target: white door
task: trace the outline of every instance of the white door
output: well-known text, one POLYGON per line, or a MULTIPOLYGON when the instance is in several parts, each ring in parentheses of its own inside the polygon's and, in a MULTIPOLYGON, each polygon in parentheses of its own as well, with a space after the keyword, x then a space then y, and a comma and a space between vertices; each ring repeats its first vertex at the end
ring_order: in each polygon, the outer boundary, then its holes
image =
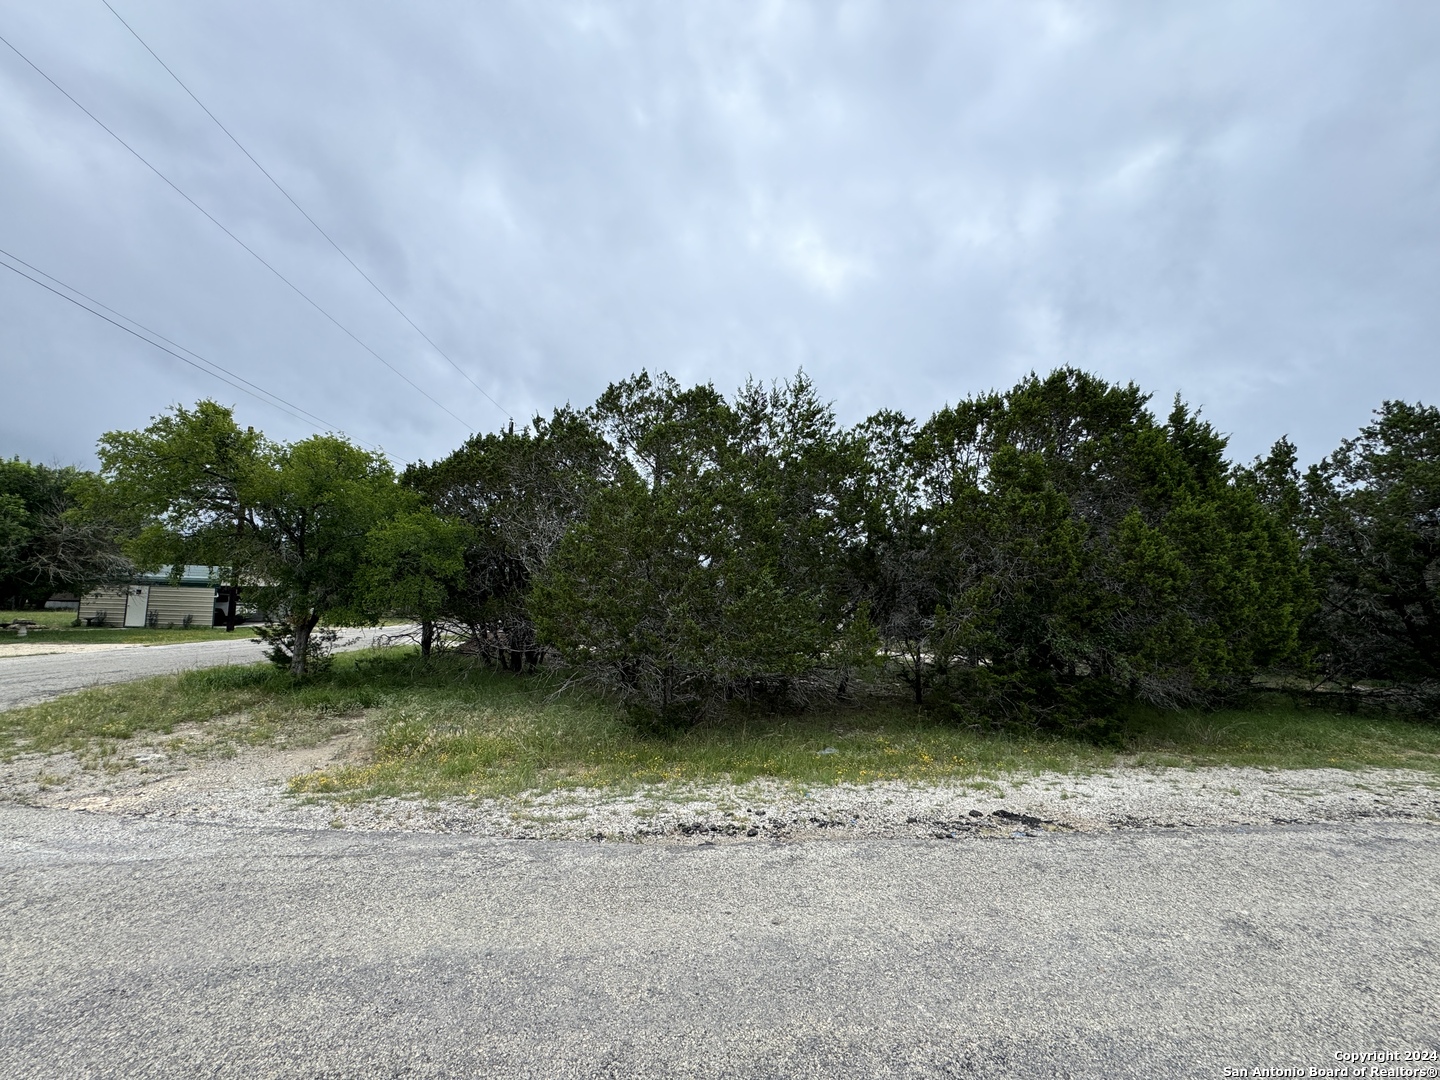
POLYGON ((148 606, 149 586, 128 586, 127 590, 124 627, 144 627, 146 623, 146 618, 148 606))

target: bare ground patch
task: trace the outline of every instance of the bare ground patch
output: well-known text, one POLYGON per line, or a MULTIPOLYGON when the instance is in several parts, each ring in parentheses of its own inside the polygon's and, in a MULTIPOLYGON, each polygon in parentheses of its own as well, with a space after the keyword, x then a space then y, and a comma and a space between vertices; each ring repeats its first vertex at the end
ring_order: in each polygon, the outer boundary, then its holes
MULTIPOLYGON (((366 752, 363 736, 348 730, 318 741, 304 740, 289 746, 282 737, 272 744, 252 745, 227 737, 225 723, 180 727, 170 734, 131 740, 103 755, 69 751, 50 754, 23 754, 0 764, 0 798, 35 806, 146 817, 175 818, 261 824, 300 817, 300 823, 313 824, 321 812, 286 795, 286 784, 297 774, 354 763, 366 752)), ((247 728, 242 718, 231 726, 237 736, 247 728)))
POLYGON ((357 726, 304 745, 246 745, 225 739, 225 724, 196 725, 162 736, 131 740, 105 758, 82 758, 75 753, 24 754, 0 765, 0 798, 55 809, 236 824, 471 833, 499 838, 707 843, 846 837, 911 838, 1026 837, 1050 832, 1288 824, 1378 820, 1440 823, 1440 780, 1430 773, 1401 769, 1120 768, 1084 776, 1044 772, 927 784, 900 781, 808 786, 785 782, 638 785, 624 790, 573 788, 501 798, 341 798, 288 793, 292 779, 368 760, 369 743, 357 726))
POLYGON ((736 785, 717 784, 644 786, 628 792, 576 789, 502 799, 418 801, 391 799, 335 804, 335 824, 358 829, 404 828, 476 833, 510 838, 714 842, 855 837, 956 839, 981 836, 1036 836, 1051 832, 1319 823, 1364 820, 1440 822, 1440 782, 1430 773, 1390 769, 1351 771, 1328 769, 1278 771, 1219 767, 1192 769, 1124 769, 1084 776, 1044 773, 962 782, 919 784, 899 781, 807 787, 762 780, 736 785))

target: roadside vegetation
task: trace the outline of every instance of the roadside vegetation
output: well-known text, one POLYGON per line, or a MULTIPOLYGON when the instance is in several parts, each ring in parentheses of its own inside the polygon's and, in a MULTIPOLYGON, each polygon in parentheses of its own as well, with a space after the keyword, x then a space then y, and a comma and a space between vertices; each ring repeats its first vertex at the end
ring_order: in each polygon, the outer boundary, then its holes
POLYGON ((346 732, 364 736, 363 763, 299 776, 291 784, 297 794, 348 798, 381 796, 486 797, 570 787, 620 787, 770 779, 803 785, 881 781, 993 783, 997 779, 1046 771, 1081 773, 1124 767, 1254 766, 1268 769, 1402 767, 1440 774, 1440 727, 1399 717, 1300 705, 1286 694, 1265 692, 1233 708, 1209 711, 1138 708, 1104 728, 1041 731, 1026 725, 958 722, 895 696, 863 696, 851 703, 780 715, 746 705, 686 730, 658 732, 638 729, 620 707, 583 690, 563 690, 558 675, 518 677, 452 653, 437 653, 427 662, 408 649, 338 656, 328 671, 299 682, 267 665, 213 669, 86 691, 52 702, 0 714, 0 755, 72 751, 93 768, 119 764, 132 744, 186 735, 188 746, 227 753, 248 746, 310 746, 346 732))
MULTIPOLYGON (((5 751, 73 747, 97 754, 128 737, 211 723, 239 742, 324 737, 342 725, 371 739, 370 762, 297 781, 309 793, 499 793, 546 786, 773 777, 798 783, 989 776, 1012 770, 1109 768, 1115 765, 1410 766, 1434 772, 1440 689, 1440 409, 1388 401, 1359 433, 1303 473, 1286 438, 1248 465, 1227 459, 1225 437, 1180 399, 1162 414, 1141 389, 1066 367, 911 418, 887 409, 847 428, 806 377, 726 393, 643 372, 609 386, 593 404, 472 438, 443 459, 402 469, 334 434, 276 443, 212 400, 167 411, 142 430, 103 434, 97 474, 0 461, 0 594, 23 609, 59 587, 74 593, 166 565, 202 564, 243 591, 273 667, 212 672, 91 692, 0 717, 5 751), (388 618, 419 624, 420 656, 333 657, 326 626, 371 624, 388 618)), ((170 640, 133 632, 53 629, 40 632, 69 640, 170 640)))

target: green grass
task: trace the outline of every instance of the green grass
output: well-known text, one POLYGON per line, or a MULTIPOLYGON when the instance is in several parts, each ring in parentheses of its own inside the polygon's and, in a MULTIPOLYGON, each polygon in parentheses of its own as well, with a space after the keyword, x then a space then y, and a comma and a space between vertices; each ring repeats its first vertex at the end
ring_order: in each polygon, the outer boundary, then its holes
POLYGON ((577 786, 632 787, 644 784, 749 780, 764 777, 805 785, 896 780, 921 782, 955 779, 984 783, 1010 775, 1052 771, 1081 773, 1124 766, 1246 765, 1276 768, 1403 766, 1440 775, 1440 725, 1387 716, 1350 715, 1297 706, 1281 695, 1268 695, 1244 710, 1136 714, 1102 745, 1082 736, 1014 731, 986 732, 937 719, 911 707, 883 701, 793 717, 736 712, 725 721, 669 736, 639 733, 611 706, 578 692, 559 692, 555 677, 522 678, 494 673, 450 656, 424 666, 411 651, 340 655, 329 673, 298 684, 267 666, 215 669, 88 691, 44 704, 0 714, 0 756, 23 751, 76 750, 100 762, 137 735, 168 735, 182 725, 201 724, 238 743, 315 741, 359 725, 374 741, 370 763, 306 775, 291 785, 300 794, 486 796, 577 786))
POLYGON ((233 633, 227 633, 224 628, 113 628, 89 628, 52 632, 32 631, 23 639, 16 637, 12 632, 0 640, 5 642, 22 641, 37 644, 57 643, 72 644, 127 644, 156 645, 215 640, 238 637, 247 638, 253 637, 252 629, 238 626, 233 633))
POLYGON ((220 628, 206 626, 190 628, 134 628, 73 626, 75 615, 69 611, 0 611, 0 623, 9 623, 16 619, 35 621, 39 626, 30 629, 25 638, 19 638, 14 630, 0 631, 0 642, 23 641, 36 644, 59 642, 101 644, 126 643, 150 645, 200 641, 239 636, 254 636, 249 628, 239 627, 231 634, 220 628))
POLYGON ((151 678, 78 692, 46 703, 0 712, 0 761, 22 752, 49 753, 74 750, 93 764, 112 756, 128 742, 142 737, 171 735, 181 728, 199 728, 209 737, 201 742, 259 744, 282 741, 291 746, 312 743, 353 726, 367 711, 382 706, 387 693, 367 676, 366 659, 373 654, 347 653, 337 657, 331 674, 299 683, 267 664, 215 668, 151 678))
POLYGON ((68 628, 75 620, 75 612, 70 610, 41 610, 33 611, 11 610, 0 610, 0 623, 9 623, 16 619, 22 619, 34 622, 47 629, 57 629, 68 628))

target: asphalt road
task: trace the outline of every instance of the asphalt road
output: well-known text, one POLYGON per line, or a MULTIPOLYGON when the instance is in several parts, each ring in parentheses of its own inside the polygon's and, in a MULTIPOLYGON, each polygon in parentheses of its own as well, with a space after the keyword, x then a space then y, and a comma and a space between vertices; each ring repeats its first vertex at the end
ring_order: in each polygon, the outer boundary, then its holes
POLYGON ((0 1076, 49 1077, 1220 1077, 1228 1067, 1336 1067, 1335 1052, 1440 1048, 1440 827, 1388 824, 1051 836, 1025 840, 767 843, 696 847, 488 841, 455 836, 245 829, 0 807, 0 1076))
MULTIPOLYGON (((88 687, 201 668, 256 663, 263 659, 262 650, 252 637, 246 635, 235 639, 97 650, 90 652, 0 657, 0 711, 47 700, 88 687)), ((336 648, 351 649, 370 647, 378 638, 406 631, 405 626, 342 631, 336 648)))

